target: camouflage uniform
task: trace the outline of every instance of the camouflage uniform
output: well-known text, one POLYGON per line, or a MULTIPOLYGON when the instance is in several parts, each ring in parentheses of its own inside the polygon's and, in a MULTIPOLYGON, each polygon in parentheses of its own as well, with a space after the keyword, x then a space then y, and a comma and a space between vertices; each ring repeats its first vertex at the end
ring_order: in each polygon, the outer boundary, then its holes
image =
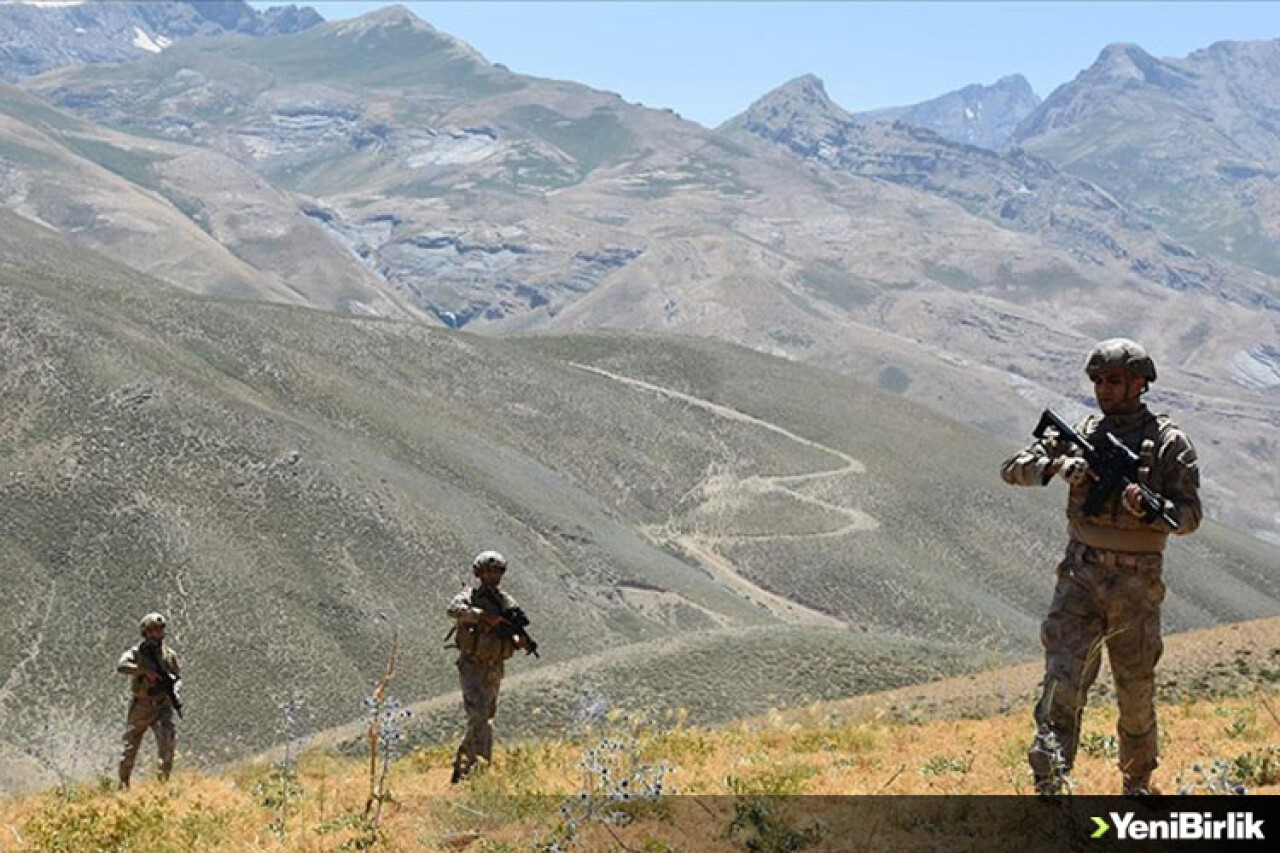
MULTIPOLYGON (((1038 732, 1028 757, 1040 792, 1056 792, 1075 761, 1086 694, 1097 675, 1104 642, 1115 680, 1118 708, 1119 763, 1128 793, 1144 791, 1157 764, 1158 743, 1154 697, 1154 669, 1163 649, 1160 619, 1165 589, 1162 579, 1162 555, 1171 527, 1160 519, 1148 522, 1130 513, 1123 505, 1118 489, 1095 516, 1085 517, 1081 511, 1092 481, 1087 480, 1071 485, 1066 511, 1071 539, 1057 571, 1058 580, 1048 616, 1042 624, 1041 636, 1047 657, 1042 696, 1034 709, 1038 732)), ((1200 524, 1199 473, 1194 446, 1166 415, 1152 415, 1144 406, 1132 414, 1107 416, 1091 415, 1075 426, 1078 433, 1096 447, 1103 431, 1113 433, 1139 455, 1139 480, 1164 498, 1166 511, 1179 523, 1178 535, 1192 533, 1200 524)), ((1061 456, 1080 456, 1080 450, 1048 434, 1005 462, 1000 473, 1007 483, 1026 486, 1046 486, 1051 462, 1061 456)))
MULTIPOLYGON (((456 643, 460 653, 457 662, 465 711, 468 723, 466 734, 455 755, 453 777, 455 781, 466 776, 479 757, 490 762, 492 755, 492 721, 496 713, 498 697, 506 659, 510 658, 517 648, 513 639, 503 635, 498 628, 486 629, 478 621, 482 612, 496 614, 500 611, 479 586, 464 590, 452 599, 447 612, 456 622, 456 643)), ((514 598, 501 589, 495 589, 507 610, 518 606, 514 598)))
MULTIPOLYGON (((172 770, 176 740, 172 702, 161 686, 150 683, 144 674, 150 667, 148 660, 149 654, 143 650, 147 641, 143 640, 123 653, 117 665, 117 672, 131 677, 132 700, 128 710, 126 727, 123 737, 123 749, 117 770, 122 786, 128 787, 137 754, 146 731, 151 728, 155 733, 160 759, 159 777, 166 780, 172 770)), ((161 645, 161 659, 166 670, 176 678, 180 677, 178 657, 170 647, 161 645)))

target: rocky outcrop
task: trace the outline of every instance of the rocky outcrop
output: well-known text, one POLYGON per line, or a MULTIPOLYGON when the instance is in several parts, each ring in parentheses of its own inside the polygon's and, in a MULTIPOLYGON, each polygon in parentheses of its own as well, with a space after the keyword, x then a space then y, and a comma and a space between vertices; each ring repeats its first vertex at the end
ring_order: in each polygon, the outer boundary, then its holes
MULTIPOLYGON (((380 275, 451 328, 461 328, 479 318, 494 321, 534 311, 555 313, 559 306, 598 287, 606 278, 644 254, 643 247, 607 246, 592 250, 579 250, 566 259, 562 248, 536 243, 523 234, 478 234, 430 231, 388 241, 370 253, 367 242, 355 245, 357 254, 374 260, 380 275)), ((360 233, 367 235, 383 222, 365 223, 360 233)))
POLYGON ((1269 391, 1280 388, 1280 348, 1269 344, 1263 344, 1253 349, 1237 352, 1228 362, 1228 374, 1236 383, 1249 390, 1256 391, 1269 391))

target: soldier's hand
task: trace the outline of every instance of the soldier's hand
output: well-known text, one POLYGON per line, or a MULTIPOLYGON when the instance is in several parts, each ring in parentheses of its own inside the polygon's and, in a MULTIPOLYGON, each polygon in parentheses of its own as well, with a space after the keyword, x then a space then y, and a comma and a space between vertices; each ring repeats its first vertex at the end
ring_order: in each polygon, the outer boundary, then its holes
POLYGON ((1073 486, 1080 485, 1090 478, 1096 479, 1096 476, 1084 459, 1076 457, 1063 458, 1058 464, 1057 474, 1073 486))
POLYGON ((1147 510, 1142 501, 1142 493, 1141 488, 1138 484, 1130 483, 1126 487, 1122 493, 1122 503, 1126 510, 1131 514, 1138 517, 1145 517, 1147 514, 1147 510))
POLYGON ((160 675, 153 670, 144 670, 143 674, 149 683, 154 684, 160 680, 160 675))

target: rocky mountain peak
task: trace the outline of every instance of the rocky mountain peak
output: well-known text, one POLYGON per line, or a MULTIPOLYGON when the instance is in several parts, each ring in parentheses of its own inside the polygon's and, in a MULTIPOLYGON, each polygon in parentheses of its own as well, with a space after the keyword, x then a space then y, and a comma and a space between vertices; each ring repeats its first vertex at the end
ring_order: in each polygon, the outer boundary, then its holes
POLYGON ((1124 82, 1132 81, 1169 90, 1182 89, 1193 84, 1194 75, 1170 62, 1155 58, 1135 43, 1115 43, 1104 47, 1094 64, 1080 76, 1094 82, 1124 82))
POLYGON ((987 88, 993 91, 1000 91, 1028 95, 1032 98, 1039 100, 1030 84, 1022 74, 1016 73, 1000 77, 993 85, 987 88))
POLYGON ((1143 75, 1142 67, 1154 61, 1154 57, 1144 51, 1139 45, 1132 43, 1113 43, 1104 47, 1090 70, 1096 74, 1119 78, 1130 78, 1141 79, 1143 75))
POLYGON ((801 97, 818 101, 829 101, 823 81, 813 73, 807 73, 791 80, 774 90, 771 94, 777 95, 784 93, 789 93, 801 97))
POLYGON ((1022 74, 1010 74, 990 85, 974 84, 911 106, 892 107, 854 114, 854 120, 861 124, 898 121, 930 130, 949 140, 996 150, 1003 148, 1019 123, 1039 105, 1040 100, 1022 74))
POLYGON ((804 74, 778 87, 756 101, 754 105, 788 103, 794 108, 800 106, 825 112, 832 111, 842 111, 831 99, 825 89, 824 82, 814 74, 804 74))
POLYGON ((471 45, 463 40, 436 29, 428 22, 420 18, 405 6, 399 4, 379 8, 353 19, 333 23, 329 25, 335 35, 359 39, 371 35, 410 34, 422 37, 431 42, 429 49, 434 50, 445 49, 478 63, 489 64, 486 58, 471 45))
POLYGON ((377 28, 410 28, 433 32, 435 31, 428 23, 417 16, 405 6, 398 4, 379 8, 339 25, 340 29, 350 31, 365 31, 377 28))
POLYGON ((726 123, 725 128, 739 127, 751 130, 759 135, 774 137, 783 132, 793 135, 800 131, 805 136, 813 138, 825 136, 833 129, 852 125, 851 116, 829 98, 822 80, 813 74, 806 74, 777 87, 757 100, 743 113, 726 123))

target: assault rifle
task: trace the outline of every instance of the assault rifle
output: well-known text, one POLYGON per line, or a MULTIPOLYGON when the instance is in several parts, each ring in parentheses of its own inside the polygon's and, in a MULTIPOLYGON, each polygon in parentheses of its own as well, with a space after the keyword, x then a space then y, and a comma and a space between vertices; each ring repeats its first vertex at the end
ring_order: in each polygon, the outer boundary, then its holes
POLYGON ((480 586, 481 594, 494 605, 503 621, 497 628, 498 634, 506 639, 513 639, 518 636, 522 638, 525 652, 539 658, 538 644, 529 634, 526 629, 531 622, 520 607, 506 608, 501 596, 496 588, 480 586))
POLYGON ((182 704, 175 689, 177 680, 165 667, 158 647, 145 641, 142 645, 142 653, 145 659, 150 661, 153 665, 152 669, 159 676, 159 680, 149 688, 148 692, 153 695, 161 692, 168 696, 175 710, 181 719, 182 715, 182 704))
POLYGON ((1097 478, 1082 506, 1084 516, 1098 515, 1103 504, 1110 496, 1132 484, 1138 485, 1141 490, 1141 503, 1145 511, 1144 520, 1150 522, 1159 517, 1175 531, 1179 528, 1179 523, 1166 512, 1164 498, 1137 480, 1139 457, 1111 432, 1102 433, 1105 446, 1095 447, 1050 409, 1046 408, 1032 434, 1042 440, 1048 427, 1053 427, 1060 439, 1078 447, 1084 459, 1097 478))

